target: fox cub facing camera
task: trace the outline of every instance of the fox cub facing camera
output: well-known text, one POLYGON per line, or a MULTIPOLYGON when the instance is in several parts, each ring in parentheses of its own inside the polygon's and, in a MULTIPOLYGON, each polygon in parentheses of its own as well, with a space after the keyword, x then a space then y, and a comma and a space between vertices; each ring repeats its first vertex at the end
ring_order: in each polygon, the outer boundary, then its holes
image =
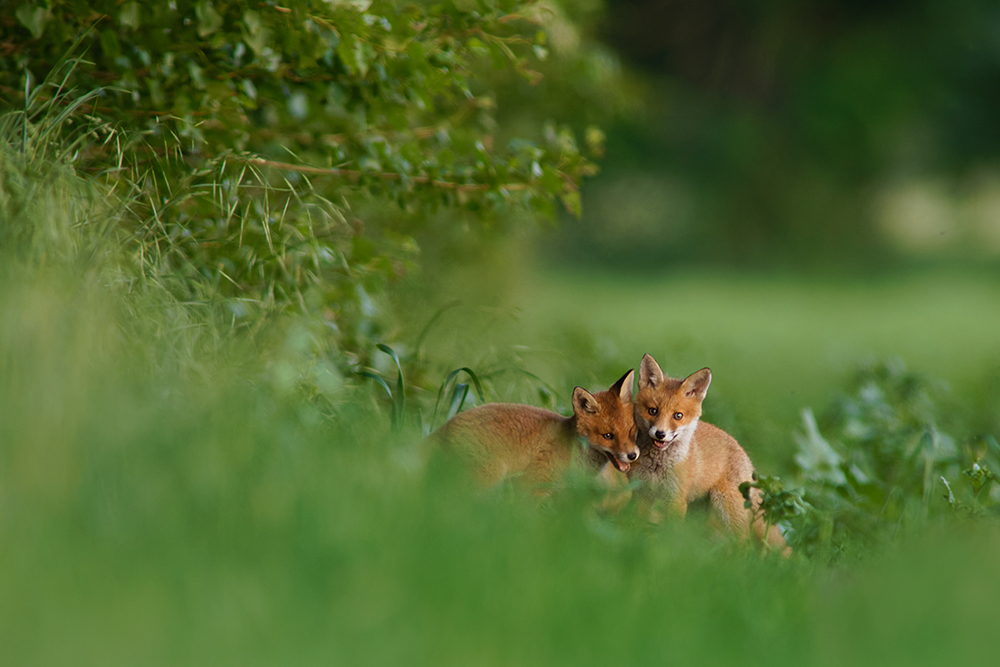
POLYGON ((457 447, 469 457, 482 483, 492 485, 513 474, 522 473, 529 486, 553 482, 571 461, 577 437, 583 438, 590 449, 601 453, 624 473, 639 457, 639 449, 636 443, 632 401, 633 371, 629 371, 608 390, 593 394, 580 387, 575 387, 572 398, 574 415, 566 418, 552 411, 522 404, 490 403, 460 413, 444 424, 432 437, 442 444, 457 447))
POLYGON ((749 457, 734 438, 721 429, 700 420, 702 407, 712 376, 708 367, 697 371, 683 380, 667 377, 651 355, 646 354, 641 361, 637 394, 635 398, 634 415, 641 455, 628 476, 636 477, 669 494, 672 511, 682 516, 686 513, 688 503, 707 495, 715 514, 723 524, 740 536, 749 537, 752 528, 755 537, 786 556, 791 552, 776 525, 765 534, 766 524, 761 520, 751 521, 760 503, 759 490, 751 489, 752 510, 746 508, 738 485, 752 480, 754 469, 749 457))

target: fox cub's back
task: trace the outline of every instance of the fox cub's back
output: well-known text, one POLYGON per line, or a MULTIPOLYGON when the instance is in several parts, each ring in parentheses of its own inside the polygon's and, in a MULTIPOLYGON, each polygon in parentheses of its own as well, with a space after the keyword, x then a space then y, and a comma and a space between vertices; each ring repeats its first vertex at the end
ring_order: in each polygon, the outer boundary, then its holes
POLYGON ((612 461, 619 470, 625 471, 639 455, 632 415, 631 390, 633 374, 630 370, 608 390, 593 394, 580 387, 575 388, 572 399, 574 414, 566 418, 552 411, 527 405, 503 403, 486 404, 456 415, 434 434, 434 438, 463 452, 472 463, 484 484, 493 484, 512 474, 523 473, 528 482, 537 484, 553 481, 572 459, 576 437, 582 438, 592 450, 612 461))
POLYGON ((503 403, 491 403, 457 414, 436 432, 435 438, 447 446, 456 448, 471 462, 484 484, 491 485, 514 473, 531 472, 538 482, 551 481, 556 470, 570 463, 572 450, 570 446, 574 435, 572 426, 565 417, 551 411, 527 405, 503 403))

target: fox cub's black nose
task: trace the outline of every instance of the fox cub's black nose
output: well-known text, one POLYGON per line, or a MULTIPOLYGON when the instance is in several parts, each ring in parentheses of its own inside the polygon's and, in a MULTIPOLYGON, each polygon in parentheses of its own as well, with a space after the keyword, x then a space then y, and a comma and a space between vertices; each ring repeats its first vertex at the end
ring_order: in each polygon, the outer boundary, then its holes
POLYGON ((664 440, 666 436, 665 432, 661 430, 657 430, 655 433, 655 438, 658 440, 664 440))
POLYGON ((639 456, 638 452, 630 452, 627 456, 629 460, 630 461, 634 461, 639 456))

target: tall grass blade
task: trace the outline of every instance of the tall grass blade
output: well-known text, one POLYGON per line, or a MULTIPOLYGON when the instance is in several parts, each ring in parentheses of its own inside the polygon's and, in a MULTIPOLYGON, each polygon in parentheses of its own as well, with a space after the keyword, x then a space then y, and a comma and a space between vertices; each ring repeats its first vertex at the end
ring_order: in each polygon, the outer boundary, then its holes
MULTIPOLYGON (((483 389, 483 385, 477 373, 470 368, 466 367, 462 367, 452 371, 440 387, 438 393, 430 424, 431 429, 434 429, 441 402, 451 382, 456 379, 460 373, 466 373, 472 381, 475 387, 480 404, 486 403, 485 393, 483 389)), ((456 413, 451 411, 451 407, 454 401, 454 393, 452 396, 452 402, 449 406, 449 413, 447 418, 449 419, 456 413)), ((461 401, 464 405, 465 396, 463 396, 461 401)))
POLYGON ((464 404, 470 390, 469 384, 465 383, 457 383, 454 388, 448 410, 446 420, 449 420, 459 412, 464 404))
POLYGON ((374 380, 384 389, 390 401, 394 401, 393 393, 391 389, 384 379, 376 373, 369 371, 358 371, 358 375, 374 380))
POLYGON ((396 365, 398 372, 395 397, 393 399, 393 424, 394 428, 398 429, 402 428, 403 416, 405 408, 405 389, 404 376, 398 356, 392 348, 384 344, 380 343, 375 346, 383 352, 390 356, 396 365))

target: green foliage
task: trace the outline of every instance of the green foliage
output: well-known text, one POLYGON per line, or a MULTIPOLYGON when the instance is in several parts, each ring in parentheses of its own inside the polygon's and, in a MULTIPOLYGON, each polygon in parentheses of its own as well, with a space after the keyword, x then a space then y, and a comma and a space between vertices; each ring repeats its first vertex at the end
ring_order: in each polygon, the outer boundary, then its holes
POLYGON ((989 456, 985 449, 973 455, 975 459, 970 468, 962 470, 962 474, 971 487, 971 493, 960 493, 962 497, 957 498, 947 478, 940 478, 947 491, 945 498, 950 506, 959 513, 975 518, 991 516, 996 517, 1000 515, 1000 477, 989 466, 984 459, 989 459, 995 467, 1000 460, 1000 446, 992 436, 987 436, 984 440, 989 443, 989 456))
POLYGON ((455 222, 455 213, 480 221, 517 212, 551 217, 556 202, 579 214, 579 180, 595 168, 578 148, 572 131, 536 117, 528 136, 497 138, 497 102, 489 67, 510 70, 535 85, 541 76, 528 65, 544 50, 546 13, 534 2, 430 3, 289 1, 254 4, 209 0, 147 3, 102 0, 84 3, 22 4, 4 26, 5 40, 0 55, 0 109, 19 110, 25 128, 41 115, 59 114, 54 126, 77 132, 72 167, 129 196, 123 223, 146 275, 167 284, 178 299, 224 310, 236 327, 255 331, 270 313, 290 311, 311 317, 327 334, 320 351, 332 352, 341 367, 351 367, 368 357, 371 339, 380 337, 372 296, 407 271, 419 253, 416 232, 427 234, 455 222))
MULTIPOLYGON (((757 489, 760 494, 760 504, 754 511, 752 522, 762 521, 765 525, 765 535, 774 524, 800 532, 804 527, 806 515, 814 509, 798 492, 785 489, 783 484, 777 476, 760 475, 755 473, 753 481, 740 483, 739 490, 745 501, 744 506, 748 509, 753 509, 753 504, 750 497, 751 489, 757 489)), ((766 550, 770 547, 765 543, 763 548, 766 550)))
POLYGON ((982 445, 975 454, 969 447, 959 448, 952 437, 940 430, 937 423, 947 414, 940 401, 941 387, 906 369, 897 361, 868 364, 858 374, 852 392, 840 398, 829 416, 827 430, 835 435, 832 442, 823 436, 810 409, 802 410, 804 432, 795 435, 800 449, 795 458, 803 477, 803 498, 816 509, 809 521, 801 522, 793 543, 811 550, 827 545, 842 551, 850 546, 876 545, 894 536, 898 531, 918 528, 930 519, 956 509, 979 515, 997 511, 997 502, 984 493, 995 478, 987 464, 995 465, 1000 449, 992 437, 981 439, 982 445), (963 486, 955 488, 949 480, 963 486))

